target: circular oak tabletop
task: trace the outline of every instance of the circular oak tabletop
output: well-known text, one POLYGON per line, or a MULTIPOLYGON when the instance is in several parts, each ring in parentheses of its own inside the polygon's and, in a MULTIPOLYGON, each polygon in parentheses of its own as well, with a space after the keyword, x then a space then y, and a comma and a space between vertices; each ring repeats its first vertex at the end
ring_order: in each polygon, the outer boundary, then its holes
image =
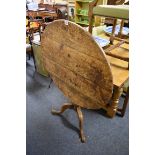
POLYGON ((110 99, 112 95, 113 84, 113 80, 110 65, 107 60, 104 52, 100 46, 98 45, 90 34, 80 26, 72 22, 63 20, 56 20, 48 25, 42 35, 41 43, 42 51, 42 56, 45 67, 51 77, 60 90, 64 93, 64 95, 68 97, 73 104, 89 109, 97 109, 101 108, 107 104, 110 99))

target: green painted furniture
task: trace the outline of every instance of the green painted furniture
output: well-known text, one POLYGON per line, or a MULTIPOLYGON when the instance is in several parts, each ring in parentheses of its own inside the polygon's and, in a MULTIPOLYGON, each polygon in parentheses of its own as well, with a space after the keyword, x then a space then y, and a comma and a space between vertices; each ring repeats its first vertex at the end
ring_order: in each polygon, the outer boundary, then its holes
MULTIPOLYGON (((88 16, 89 8, 89 3, 93 1, 94 0, 76 0, 75 3, 75 23, 76 23, 82 26, 89 26, 89 22, 88 18, 89 14, 88 16)), ((99 0, 98 3, 99 4, 103 4, 103 0, 99 0)), ((95 21, 93 21, 94 23, 95 25, 95 21)))
POLYGON ((115 18, 122 19, 127 19, 128 21, 129 17, 129 6, 127 5, 97 5, 97 6, 93 8, 93 14, 98 16, 102 16, 115 18))
POLYGON ((89 2, 93 1, 91 0, 76 0, 75 3, 75 22, 80 25, 84 26, 88 26, 89 24, 88 20, 88 16, 89 2))

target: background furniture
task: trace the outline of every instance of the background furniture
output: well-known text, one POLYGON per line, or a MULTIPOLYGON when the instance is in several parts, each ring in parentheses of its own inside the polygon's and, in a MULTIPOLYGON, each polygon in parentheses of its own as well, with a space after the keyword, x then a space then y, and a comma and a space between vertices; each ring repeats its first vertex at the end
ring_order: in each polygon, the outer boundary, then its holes
MULTIPOLYGON (((116 58, 124 61, 129 62, 129 53, 128 54, 129 49, 127 44, 130 42, 117 37, 115 37, 115 31, 117 20, 118 19, 122 19, 122 20, 120 28, 120 36, 121 36, 123 25, 124 27, 124 20, 129 20, 129 7, 126 5, 97 5, 97 0, 95 0, 89 4, 89 32, 92 33, 93 21, 94 16, 100 16, 109 17, 113 18, 113 27, 112 32, 110 36, 110 41, 111 45, 107 46, 104 51, 105 51, 106 55, 113 56, 111 57, 116 58), (115 40, 117 40, 117 42, 116 42, 115 40), (115 45, 114 42, 114 40, 115 41, 115 45)), ((124 116, 125 111, 128 101, 129 92, 129 88, 126 93, 126 96, 125 101, 123 107, 124 107, 123 110, 119 110, 120 113, 121 111, 121 116, 124 116)), ((128 69, 129 67, 129 63, 128 64, 128 69)))
POLYGON ((33 33, 34 35, 34 31, 35 32, 39 31, 40 33, 40 27, 39 23, 35 20, 31 20, 33 19, 29 20, 31 19, 27 16, 26 19, 26 54, 30 55, 29 56, 29 61, 32 55, 32 57, 34 62, 35 70, 36 68, 34 56, 32 45, 32 41, 34 37, 33 33))
POLYGON ((59 112, 51 111, 55 114, 60 114, 69 108, 74 108, 77 112, 79 120, 80 132, 81 141, 85 143, 85 138, 83 130, 83 116, 80 108, 95 109, 105 109, 109 117, 114 117, 118 109, 119 98, 124 84, 128 79, 128 66, 127 62, 114 58, 110 56, 106 56, 103 50, 96 42, 92 36, 80 26, 74 23, 70 22, 66 23, 65 20, 56 20, 47 26, 43 33, 41 42, 43 61, 46 69, 52 78, 55 83, 64 94, 66 96, 69 98, 71 103, 65 103, 59 112))
POLYGON ((28 16, 34 18, 34 19, 38 17, 43 17, 41 18, 45 20, 46 17, 49 17, 54 20, 57 19, 57 13, 54 11, 27 11, 28 16))
MULTIPOLYGON (((120 5, 124 4, 126 0, 108 0, 107 3, 107 5, 120 5)), ((105 18, 104 24, 105 22, 108 26, 109 25, 113 24, 113 19, 111 18, 105 18)))
POLYGON ((89 25, 88 19, 88 15, 89 3, 91 0, 76 0, 75 3, 75 21, 76 23, 84 26, 84 25, 87 26, 89 25))
MULTIPOLYGON (((89 4, 92 0, 75 0, 75 21, 76 23, 81 25, 82 26, 88 26, 89 24, 88 18, 89 4)), ((103 0, 99 0, 98 3, 99 4, 103 4, 103 0)))
POLYGON ((39 40, 35 38, 34 39, 32 42, 32 47, 35 61, 36 71, 40 74, 44 76, 48 77, 48 73, 45 68, 42 61, 41 49, 40 44, 40 40, 39 40))
POLYGON ((61 7, 57 9, 58 19, 68 19, 68 12, 67 7, 61 7))
POLYGON ((34 19, 37 18, 33 16, 33 19, 31 16, 27 16, 26 23, 27 21, 26 26, 27 42, 26 47, 26 51, 29 55, 29 60, 31 55, 32 56, 34 61, 35 68, 35 72, 36 71, 40 74, 44 76, 48 76, 48 74, 44 68, 41 57, 41 52, 40 43, 42 30, 45 28, 44 20, 42 19, 34 19), (44 27, 43 28, 43 29, 40 28, 44 27), (29 18, 31 17, 31 19, 29 18))
MULTIPOLYGON (((92 33, 93 23, 94 16, 100 16, 109 17, 113 18, 113 27, 112 32, 110 36, 110 43, 114 46, 109 47, 105 52, 109 55, 117 58, 120 59, 127 61, 129 61, 129 56, 125 57, 121 55, 120 55, 119 51, 125 50, 121 48, 121 45, 125 43, 127 43, 129 42, 118 37, 115 37, 115 31, 117 20, 118 19, 122 19, 121 25, 120 28, 120 34, 119 34, 121 37, 123 27, 124 25, 124 20, 129 20, 129 7, 126 5, 97 5, 98 0, 94 0, 94 1, 90 3, 89 8, 89 32, 92 33), (114 39, 121 41, 116 45, 113 45, 114 39), (114 50, 116 48, 119 50, 114 50), (118 49, 119 48, 121 49, 118 49), (115 51, 112 51, 113 50, 115 51)), ((123 54, 122 51, 121 53, 123 54)))
POLYGON ((39 6, 40 8, 44 8, 46 11, 52 11, 56 13, 57 15, 57 19, 66 19, 68 15, 68 8, 67 3, 60 3, 46 4, 40 3, 39 6))

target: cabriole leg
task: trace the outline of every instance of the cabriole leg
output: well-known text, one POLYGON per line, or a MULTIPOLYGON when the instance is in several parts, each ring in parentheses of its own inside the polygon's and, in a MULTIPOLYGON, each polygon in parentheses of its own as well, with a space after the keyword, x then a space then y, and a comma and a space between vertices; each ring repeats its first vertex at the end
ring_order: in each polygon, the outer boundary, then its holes
POLYGON ((54 114, 61 114, 67 109, 73 108, 74 106, 74 105, 70 103, 66 103, 61 107, 60 111, 55 111, 57 110, 52 109, 51 113, 54 114))
POLYGON ((76 110, 78 115, 79 121, 80 134, 81 142, 85 142, 86 141, 83 130, 83 115, 80 107, 78 106, 77 105, 76 110))

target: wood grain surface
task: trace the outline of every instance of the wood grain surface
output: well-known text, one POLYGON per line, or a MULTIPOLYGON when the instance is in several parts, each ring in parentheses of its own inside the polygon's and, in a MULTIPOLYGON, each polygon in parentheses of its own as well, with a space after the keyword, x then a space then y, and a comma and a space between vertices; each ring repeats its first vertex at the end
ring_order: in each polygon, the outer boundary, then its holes
POLYGON ((97 44, 91 35, 81 27, 78 25, 69 21, 68 20, 68 24, 65 24, 65 20, 56 20, 47 26, 42 36, 41 44, 43 61, 46 69, 49 73, 55 83, 64 94, 64 95, 68 97, 73 104, 78 105, 84 108, 91 109, 98 109, 103 107, 107 104, 110 99, 112 95, 113 85, 113 79, 109 61, 107 61, 105 54, 101 47, 97 44))

